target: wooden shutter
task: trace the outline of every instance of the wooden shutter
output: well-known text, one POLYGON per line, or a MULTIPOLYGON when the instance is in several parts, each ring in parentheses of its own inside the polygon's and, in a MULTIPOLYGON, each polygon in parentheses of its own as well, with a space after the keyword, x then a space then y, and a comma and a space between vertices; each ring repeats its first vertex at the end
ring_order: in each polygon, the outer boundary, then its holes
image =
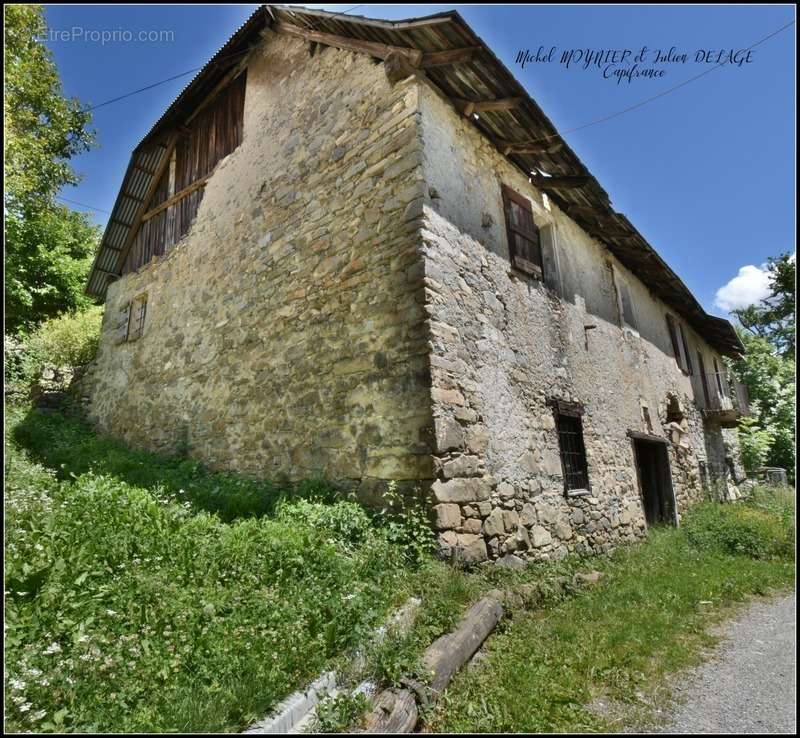
POLYGON ((122 343, 126 341, 128 336, 128 331, 131 309, 131 303, 129 302, 121 307, 115 328, 115 343, 122 343))
POLYGON ((539 279, 543 277, 541 244, 539 230, 534 221, 531 204, 529 200, 503 184, 502 190, 510 259, 514 267, 539 279))
POLYGON ((710 404, 710 397, 706 373, 705 370, 704 361, 701 352, 697 350, 698 367, 701 377, 701 382, 706 405, 708 407, 710 404))
POLYGON ((686 364, 686 370, 689 375, 693 374, 693 367, 690 355, 688 344, 683 326, 679 326, 680 333, 683 347, 686 364))
POLYGON ((558 269, 558 261, 556 253, 556 241, 555 226, 551 224, 540 230, 540 238, 542 261, 543 280, 546 285, 560 296, 561 295, 560 280, 558 269))
POLYGON ((666 314, 666 320, 669 333, 676 362, 679 368, 683 369, 681 358, 681 348, 678 340, 677 329, 674 319, 671 314, 666 314))
POLYGON ((623 322, 634 330, 638 330, 638 328, 629 289, 627 284, 620 279, 619 288, 620 300, 622 308, 623 322))

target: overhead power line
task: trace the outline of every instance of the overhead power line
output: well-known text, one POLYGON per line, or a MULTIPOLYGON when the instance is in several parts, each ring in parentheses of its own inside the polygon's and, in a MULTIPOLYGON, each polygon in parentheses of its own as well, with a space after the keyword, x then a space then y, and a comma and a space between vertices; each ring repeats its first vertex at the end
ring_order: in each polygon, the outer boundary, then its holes
MULTIPOLYGON (((91 112, 100 108, 128 98, 146 91, 196 72, 201 70, 206 65, 202 65, 134 90, 84 109, 84 112, 91 112)), ((327 18, 333 18, 344 15, 362 6, 357 5, 327 18)), ((247 50, 224 57, 216 61, 220 62, 228 60, 247 53, 247 50)), ((312 22, 312 29, 314 25, 312 22)))
POLYGON ((80 206, 88 209, 105 213, 110 215, 111 213, 109 211, 68 198, 61 195, 56 195, 56 198, 66 202, 80 206))
MULTIPOLYGON (((544 143, 554 138, 576 132, 613 119, 644 106, 685 86, 730 63, 726 60, 657 94, 636 103, 617 112, 567 130, 562 133, 557 133, 542 137, 531 143, 544 143)), ((113 103, 195 72, 204 67, 198 67, 187 71, 117 97, 86 109, 87 112, 113 103)), ((782 32, 794 24, 793 20, 750 45, 743 50, 749 51, 782 32)), ((91 209, 110 214, 106 210, 74 201, 61 196, 56 196, 60 199, 91 209)), ((361 6, 357 5, 331 17, 341 16, 361 6)), ((240 55, 245 51, 224 58, 220 61, 240 55)))

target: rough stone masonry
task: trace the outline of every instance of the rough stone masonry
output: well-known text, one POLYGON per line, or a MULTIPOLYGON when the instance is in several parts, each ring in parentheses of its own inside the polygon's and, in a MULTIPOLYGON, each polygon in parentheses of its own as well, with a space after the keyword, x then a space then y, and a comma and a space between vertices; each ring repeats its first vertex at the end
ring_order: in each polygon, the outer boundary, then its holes
MULTIPOLYGON (((704 470, 724 469, 726 449, 721 429, 705 424, 693 400, 697 388, 675 363, 664 318, 667 309, 637 278, 534 187, 469 122, 413 77, 391 85, 382 66, 363 54, 323 46, 310 61, 307 43, 268 31, 248 62, 242 144, 215 167, 191 230, 173 250, 110 285, 98 357, 86 378, 92 419, 98 427, 134 445, 169 453, 182 451, 216 468, 289 481, 319 475, 356 490, 373 502, 390 481, 429 500, 442 551, 474 562, 511 553, 533 559, 561 557, 571 551, 598 552, 643 535, 646 529, 629 430, 664 437, 667 446, 678 515, 701 492, 704 470), (548 284, 516 272, 510 265, 500 184, 529 197, 552 268, 548 284), (590 489, 580 495, 566 495, 551 399, 581 403, 590 489), (147 295, 146 323, 139 341, 116 340, 119 312, 142 292, 147 295), (617 297, 620 281, 627 285, 638 319, 638 331, 624 326, 617 297)), ((686 324, 689 340, 710 357, 718 354, 686 324)))

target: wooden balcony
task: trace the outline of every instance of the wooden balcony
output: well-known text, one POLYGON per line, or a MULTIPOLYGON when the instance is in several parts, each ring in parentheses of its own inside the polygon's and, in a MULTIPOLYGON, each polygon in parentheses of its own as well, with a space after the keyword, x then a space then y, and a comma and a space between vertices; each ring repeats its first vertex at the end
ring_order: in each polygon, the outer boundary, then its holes
POLYGON ((695 388, 695 400, 703 415, 709 421, 715 423, 725 428, 737 426, 739 420, 744 416, 749 415, 749 402, 746 386, 723 371, 696 375, 695 388))

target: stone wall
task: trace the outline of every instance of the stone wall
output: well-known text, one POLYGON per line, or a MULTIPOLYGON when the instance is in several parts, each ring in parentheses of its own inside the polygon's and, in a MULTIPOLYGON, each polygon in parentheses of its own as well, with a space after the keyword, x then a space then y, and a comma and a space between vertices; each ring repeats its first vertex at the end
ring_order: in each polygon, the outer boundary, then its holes
MULTIPOLYGON (((539 192, 473 126, 426 88, 421 94, 425 178, 428 188, 424 211, 423 241, 426 303, 432 334, 432 396, 436 435, 436 521, 442 548, 473 560, 513 553, 535 558, 561 557, 570 551, 598 552, 643 535, 646 527, 639 495, 630 430, 669 439, 668 452, 679 514, 700 491, 700 462, 706 459, 705 434, 690 380, 675 364, 665 318, 666 308, 637 278, 539 192), (558 275, 551 288, 510 268, 504 225, 501 182, 532 199, 536 222, 546 227, 552 271, 558 275), (553 412, 547 404, 549 397, 582 403, 591 495, 568 497, 565 493, 553 412), (622 329, 617 294, 621 280, 627 284, 634 306, 639 330, 622 329), (680 411, 677 419, 668 415, 670 402, 680 411)), ((712 357, 713 351, 690 329, 690 343, 712 357)))
POLYGON ((429 376, 418 237, 423 189, 417 88, 412 85, 389 86, 382 66, 365 56, 325 47, 310 58, 307 43, 271 33, 248 64, 243 143, 215 168, 191 231, 168 255, 119 280, 109 287, 99 354, 92 372, 91 417, 99 427, 131 444, 165 452, 182 451, 213 466, 274 478, 320 476, 368 490, 384 480, 417 481, 431 478, 429 376), (114 332, 121 308, 140 293, 148 294, 144 337, 133 342, 117 343, 114 332))

